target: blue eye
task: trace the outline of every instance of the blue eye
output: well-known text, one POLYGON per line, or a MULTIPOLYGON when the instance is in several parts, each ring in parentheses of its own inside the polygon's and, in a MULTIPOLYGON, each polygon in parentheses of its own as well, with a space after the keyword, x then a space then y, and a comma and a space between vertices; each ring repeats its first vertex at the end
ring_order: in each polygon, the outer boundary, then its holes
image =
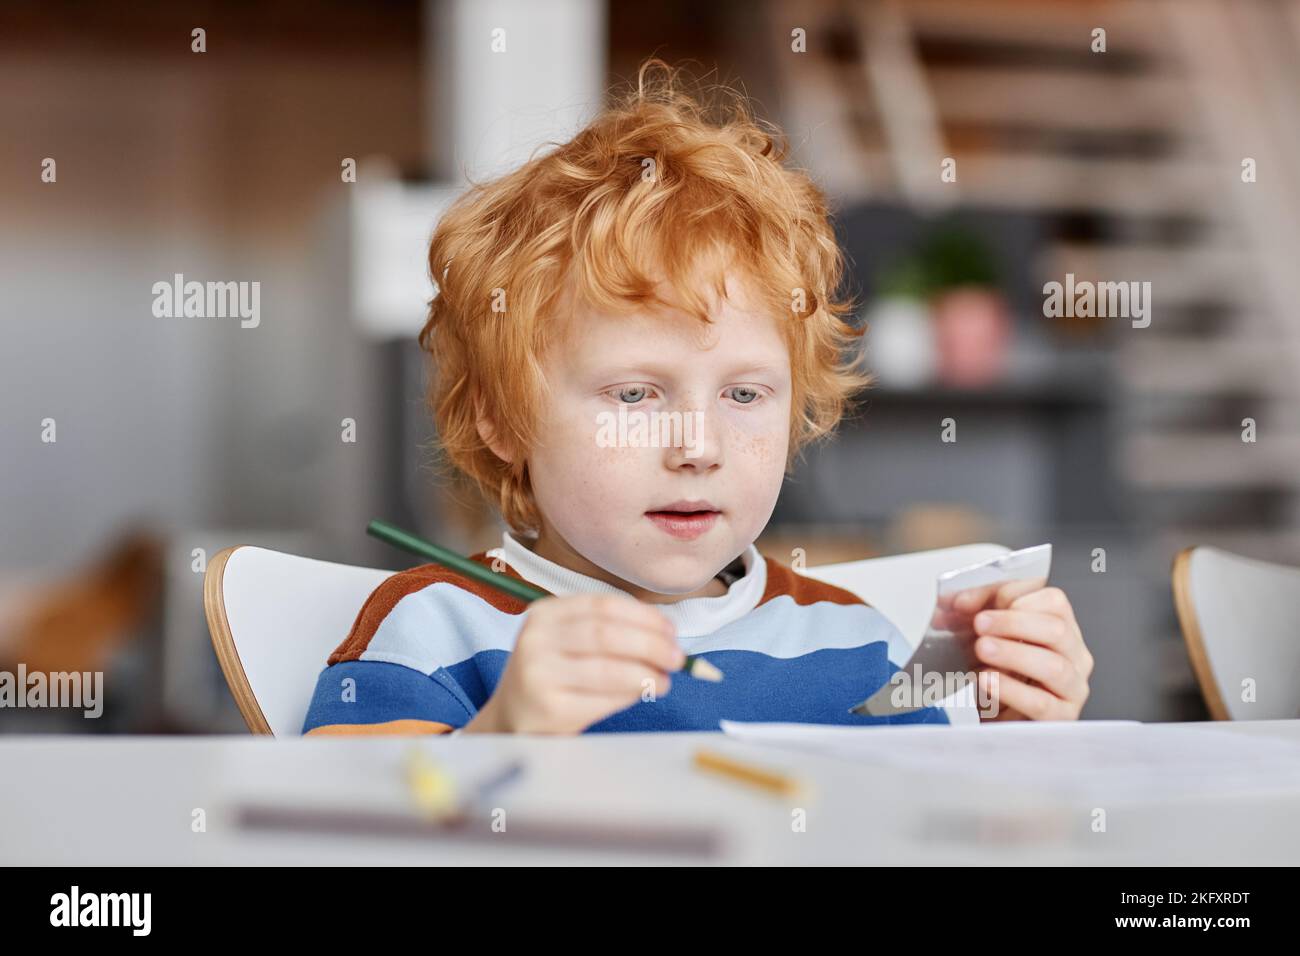
POLYGON ((646 397, 648 390, 645 386, 628 386, 617 389, 617 393, 620 401, 626 404, 636 404, 646 397))
POLYGON ((759 391, 753 388, 744 386, 738 386, 731 389, 733 399, 740 404, 753 404, 759 397, 759 391))

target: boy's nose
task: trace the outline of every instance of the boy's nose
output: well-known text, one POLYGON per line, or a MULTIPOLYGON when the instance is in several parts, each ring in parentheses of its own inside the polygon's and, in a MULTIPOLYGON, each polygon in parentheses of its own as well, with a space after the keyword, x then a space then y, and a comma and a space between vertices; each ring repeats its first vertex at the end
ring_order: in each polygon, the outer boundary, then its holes
POLYGON ((721 464, 723 457, 722 446, 704 411, 687 411, 682 414, 681 440, 672 442, 665 450, 667 465, 673 469, 688 468, 704 471, 721 464))

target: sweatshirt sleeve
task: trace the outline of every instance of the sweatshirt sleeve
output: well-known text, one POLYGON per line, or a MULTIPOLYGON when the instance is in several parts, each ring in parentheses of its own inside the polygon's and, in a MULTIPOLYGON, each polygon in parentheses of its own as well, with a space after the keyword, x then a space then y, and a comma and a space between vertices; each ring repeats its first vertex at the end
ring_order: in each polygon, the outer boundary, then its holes
POLYGON ((391 575, 370 595, 344 641, 333 651, 317 679, 302 728, 303 735, 395 734, 447 734, 471 721, 487 696, 481 670, 498 666, 505 654, 483 645, 504 645, 519 622, 519 607, 500 604, 497 597, 473 592, 456 573, 431 565, 391 575))
POLYGON ((393 734, 434 734, 447 733, 464 725, 473 715, 472 705, 467 706, 463 689, 446 672, 426 674, 405 665, 381 661, 355 660, 332 664, 320 673, 303 726, 304 735, 393 734))

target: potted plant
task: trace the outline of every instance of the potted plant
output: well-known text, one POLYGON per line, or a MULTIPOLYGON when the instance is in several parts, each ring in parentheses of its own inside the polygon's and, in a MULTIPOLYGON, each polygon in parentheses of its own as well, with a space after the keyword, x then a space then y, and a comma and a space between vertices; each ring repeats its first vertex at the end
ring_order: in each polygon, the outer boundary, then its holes
POLYGON ((1008 305, 1000 287, 997 267, 986 245, 971 233, 949 226, 932 235, 919 249, 918 257, 923 267, 933 323, 938 378, 946 385, 959 388, 987 387, 1001 379, 1005 372, 1012 329, 1008 305))
POLYGON ((935 342, 931 322, 927 282, 922 263, 914 257, 902 259, 883 274, 879 282, 879 292, 866 313, 864 345, 869 366, 883 384, 896 388, 915 388, 930 382, 935 372, 935 342))

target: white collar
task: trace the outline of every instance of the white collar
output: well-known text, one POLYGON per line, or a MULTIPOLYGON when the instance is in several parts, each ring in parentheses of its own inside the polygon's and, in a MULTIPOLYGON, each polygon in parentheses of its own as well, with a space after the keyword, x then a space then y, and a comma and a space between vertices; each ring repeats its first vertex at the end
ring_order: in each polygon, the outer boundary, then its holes
MULTIPOLYGON (((741 556, 745 571, 728 588, 727 593, 721 596, 692 598, 670 603, 654 605, 676 625, 679 639, 705 636, 749 613, 758 605, 766 588, 766 561, 752 543, 741 556)), ((508 531, 503 534, 502 546, 485 552, 488 558, 499 557, 525 579, 557 596, 581 593, 627 593, 613 585, 567 568, 536 554, 508 531)))

